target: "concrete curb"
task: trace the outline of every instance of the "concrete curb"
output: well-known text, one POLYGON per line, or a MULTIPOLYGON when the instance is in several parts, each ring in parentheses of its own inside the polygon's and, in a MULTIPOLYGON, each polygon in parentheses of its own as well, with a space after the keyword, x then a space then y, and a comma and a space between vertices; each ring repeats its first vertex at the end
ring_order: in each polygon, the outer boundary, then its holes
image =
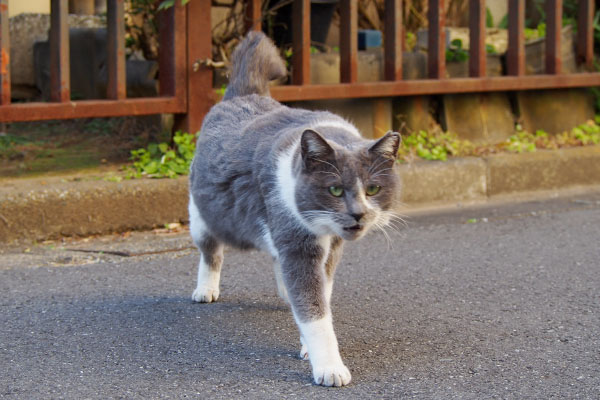
MULTIPOLYGON (((131 230, 147 229, 173 222, 187 222, 188 178, 153 180, 149 179, 109 182, 88 176, 77 176, 12 180, 0 181, 0 242, 41 240, 63 236, 81 236, 131 230)), ((468 201, 484 201, 493 196, 535 191, 567 189, 576 186, 600 184, 600 145, 522 154, 503 154, 480 158, 455 159, 445 162, 419 162, 399 167, 403 183, 402 202, 409 206, 431 203, 452 203, 468 201)))

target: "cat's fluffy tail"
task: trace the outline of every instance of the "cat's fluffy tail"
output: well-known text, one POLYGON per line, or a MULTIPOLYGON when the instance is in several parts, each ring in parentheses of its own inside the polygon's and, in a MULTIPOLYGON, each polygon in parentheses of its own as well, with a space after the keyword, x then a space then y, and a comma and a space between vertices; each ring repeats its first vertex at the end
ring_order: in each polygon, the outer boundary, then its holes
POLYGON ((224 100, 230 99, 234 97, 255 94, 269 96, 269 81, 283 77, 287 74, 285 65, 272 41, 261 32, 250 32, 242 42, 237 47, 233 53, 232 58, 232 63, 230 71, 230 82, 224 96, 224 100))

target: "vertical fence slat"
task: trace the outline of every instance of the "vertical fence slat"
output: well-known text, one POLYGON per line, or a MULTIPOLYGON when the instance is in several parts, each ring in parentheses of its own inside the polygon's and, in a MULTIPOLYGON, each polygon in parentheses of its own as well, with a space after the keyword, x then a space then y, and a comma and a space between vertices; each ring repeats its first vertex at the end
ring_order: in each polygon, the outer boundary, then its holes
POLYGON ((292 78, 293 84, 297 85, 310 84, 310 0, 293 0, 293 13, 292 22, 293 46, 292 63, 293 71, 292 78))
POLYGON ((0 105, 6 105, 10 104, 11 100, 10 65, 10 49, 9 26, 8 0, 0 0, 0 105))
MULTIPOLYGON (((192 72, 187 70, 188 61, 187 56, 187 43, 186 39, 187 31, 187 7, 183 6, 180 2, 176 2, 173 8, 161 11, 157 15, 159 34, 159 96, 173 97, 187 109, 188 105, 187 92, 188 73, 192 72)), ((184 114, 175 114, 174 130, 182 130, 193 133, 196 126, 200 126, 202 117, 184 114)), ((210 80, 212 85, 212 76, 210 80)))
POLYGON ((358 43, 358 0, 341 0, 340 7, 340 81, 343 83, 353 83, 357 82, 357 65, 358 43))
POLYGON ((590 69, 593 65, 593 34, 594 26, 593 28, 594 10, 594 0, 580 0, 579 3, 578 15, 577 50, 577 58, 578 62, 583 63, 590 69))
POLYGON ((250 30, 260 31, 262 19, 261 0, 247 0, 246 3, 245 17, 246 31, 252 31, 250 30))
POLYGON ((403 40, 402 7, 402 0, 385 0, 385 21, 384 44, 385 48, 384 75, 385 79, 389 81, 402 80, 402 62, 403 40))
POLYGON ((562 25, 562 0, 546 0, 546 17, 547 23, 545 48, 546 46, 545 58, 546 73, 551 74, 560 74, 562 70, 561 41, 562 25))
POLYGON ((175 85, 174 94, 175 97, 187 105, 187 76, 188 72, 186 68, 187 64, 187 40, 186 36, 187 32, 187 7, 181 4, 175 7, 174 26, 172 29, 175 43, 174 48, 174 52, 172 64, 174 67, 174 76, 173 80, 175 85))
POLYGON ((125 58, 125 49, 124 4, 123 0, 107 0, 107 65, 108 75, 107 98, 112 99, 122 99, 126 97, 126 81, 125 58))
POLYGON ((185 32, 186 26, 186 21, 181 21, 184 25, 177 26, 175 19, 175 14, 178 7, 176 2, 174 6, 170 8, 161 10, 157 14, 159 49, 158 59, 159 65, 159 94, 162 96, 174 96, 176 88, 175 53, 177 44, 175 30, 180 29, 185 32))
POLYGON ((50 39, 50 78, 51 100, 57 102, 68 102, 70 99, 70 68, 69 45, 68 8, 68 0, 51 0, 51 16, 50 39))
POLYGON ((210 9, 212 0, 194 0, 187 3, 187 23, 185 24, 187 37, 186 43, 187 47, 186 67, 187 75, 187 113, 183 126, 190 133, 195 133, 199 131, 205 114, 210 110, 215 100, 215 94, 213 88, 213 72, 211 68, 201 65, 195 70, 195 66, 203 60, 212 58, 211 17, 210 9))
POLYGON ((525 0, 509 0, 509 18, 508 16, 509 41, 507 55, 507 69, 508 75, 520 76, 525 74, 525 58, 524 35, 525 11, 525 0))
POLYGON ((470 44, 469 75, 472 77, 482 77, 486 75, 486 60, 485 37, 485 23, 486 13, 485 0, 470 0, 469 9, 469 26, 470 44))
POLYGON ((428 77, 434 79, 444 79, 446 74, 445 55, 446 34, 445 27, 444 0, 429 0, 428 19, 429 26, 428 31, 428 77))

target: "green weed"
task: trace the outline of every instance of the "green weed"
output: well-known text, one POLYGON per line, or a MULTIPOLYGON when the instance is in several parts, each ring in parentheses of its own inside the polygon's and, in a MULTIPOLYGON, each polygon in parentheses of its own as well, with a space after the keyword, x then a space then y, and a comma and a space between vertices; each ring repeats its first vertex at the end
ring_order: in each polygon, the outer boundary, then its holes
POLYGON ((427 160, 433 160, 446 161, 449 156, 456 156, 468 154, 473 145, 468 141, 459 139, 455 134, 449 133, 439 133, 435 134, 429 133, 423 130, 420 130, 403 137, 402 143, 399 152, 399 157, 407 162, 417 157, 427 160))
POLYGON ((156 144, 152 143, 145 148, 131 151, 131 159, 133 163, 129 168, 128 178, 139 178, 144 176, 152 178, 174 178, 180 175, 187 175, 192 161, 195 149, 195 142, 196 136, 192 134, 184 133, 177 131, 173 138, 174 146, 172 147, 165 143, 156 144))
POLYGON ((515 134, 510 136, 506 141, 500 143, 476 145, 467 140, 460 139, 454 133, 432 133, 422 130, 413 132, 407 135, 403 135, 403 140, 397 155, 401 161, 409 162, 417 159, 445 161, 450 157, 479 156, 500 153, 521 153, 534 152, 540 149, 556 149, 600 144, 600 114, 596 118, 562 133, 551 135, 541 129, 533 133, 523 130, 521 126, 517 124, 515 134))
POLYGON ((455 39, 451 41, 450 46, 446 50, 445 58, 448 63, 453 61, 458 62, 463 62, 469 59, 469 51, 463 48, 462 41, 461 39, 455 39))

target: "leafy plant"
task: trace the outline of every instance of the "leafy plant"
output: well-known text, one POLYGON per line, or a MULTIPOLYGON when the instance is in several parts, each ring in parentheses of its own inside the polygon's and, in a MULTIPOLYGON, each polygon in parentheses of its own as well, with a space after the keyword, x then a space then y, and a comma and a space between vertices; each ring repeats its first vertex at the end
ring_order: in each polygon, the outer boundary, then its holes
POLYGON ((151 143, 145 148, 131 151, 131 159, 134 163, 130 168, 128 178, 138 178, 145 176, 152 178, 174 178, 180 175, 187 175, 192 161, 195 149, 195 135, 184 133, 177 131, 173 138, 174 145, 173 147, 166 143, 151 143))
POLYGON ((227 87, 224 83, 223 85, 222 83, 221 88, 215 89, 216 94, 222 97, 224 96, 226 91, 227 87))
POLYGON ((528 152, 532 152, 536 151, 536 146, 534 141, 535 137, 531 133, 524 131, 518 131, 517 133, 509 137, 508 142, 506 147, 508 151, 518 153, 528 152))
POLYGON ((449 133, 443 133, 433 134, 420 130, 403 137, 402 143, 399 152, 399 157, 407 162, 417 157, 427 160, 433 160, 446 161, 449 156, 464 155, 471 152, 468 150, 472 147, 471 143, 465 140, 460 140, 455 134, 449 133))
POLYGON ((468 50, 464 49, 462 45, 462 39, 455 39, 451 41, 450 46, 446 50, 446 61, 449 62, 455 61, 458 62, 464 62, 469 58, 469 54, 468 50))
POLYGON ((493 28, 494 26, 493 16, 489 8, 490 7, 486 7, 486 28, 493 28))
POLYGON ((503 18, 502 18, 498 24, 498 28, 503 29, 507 29, 508 27, 508 14, 505 14, 503 18))
POLYGON ((486 53, 489 54, 498 54, 496 48, 493 44, 487 44, 485 45, 486 53))
POLYGON ((524 131, 520 125, 516 125, 516 133, 503 142, 491 144, 475 145, 467 140, 462 140, 452 133, 430 133, 424 130, 416 131, 404 136, 398 154, 400 161, 410 162, 419 159, 445 161, 450 157, 465 156, 483 156, 502 152, 517 153, 535 152, 539 149, 555 149, 600 144, 600 114, 596 118, 562 133, 551 135, 542 130, 538 130, 534 133, 524 131))
POLYGON ((412 51, 415 47, 417 42, 417 38, 416 34, 412 32, 406 31, 405 38, 405 42, 406 48, 408 51, 412 51))
POLYGON ((544 22, 537 24, 537 27, 533 28, 524 28, 524 34, 525 38, 527 41, 545 37, 546 35, 546 24, 544 22))

